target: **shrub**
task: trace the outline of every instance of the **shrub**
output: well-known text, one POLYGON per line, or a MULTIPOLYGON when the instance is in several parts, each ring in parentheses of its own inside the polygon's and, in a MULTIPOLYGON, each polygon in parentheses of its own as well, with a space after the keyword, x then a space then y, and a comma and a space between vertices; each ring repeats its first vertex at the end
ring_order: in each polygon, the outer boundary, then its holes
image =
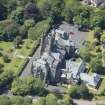
POLYGON ((5 63, 9 63, 11 60, 8 55, 3 55, 3 59, 5 63))

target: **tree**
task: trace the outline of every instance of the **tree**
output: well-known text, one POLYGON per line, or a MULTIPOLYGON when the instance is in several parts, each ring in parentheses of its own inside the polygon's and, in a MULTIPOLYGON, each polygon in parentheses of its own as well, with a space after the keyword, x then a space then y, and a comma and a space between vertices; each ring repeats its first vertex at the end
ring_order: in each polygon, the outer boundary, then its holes
POLYGON ((12 105, 23 105, 24 103, 24 98, 23 98, 20 96, 13 96, 11 99, 12 105))
POLYGON ((40 94, 38 95, 43 94, 44 90, 44 81, 40 80, 42 79, 34 78, 31 90, 32 95, 33 94, 40 94))
POLYGON ((19 29, 19 36, 21 36, 23 38, 27 38, 27 30, 25 26, 23 25, 24 26, 20 26, 19 29))
POLYGON ((33 19, 29 19, 27 20, 26 20, 24 24, 27 29, 28 29, 34 26, 35 25, 35 21, 33 19))
POLYGON ((32 103, 32 99, 28 97, 17 96, 13 96, 11 99, 12 105, 31 105, 32 103))
POLYGON ((11 60, 9 57, 9 55, 5 54, 3 55, 3 59, 5 63, 9 63, 11 60))
POLYGON ((91 17, 89 18, 92 20, 90 20, 92 28, 97 27, 101 27, 103 30, 105 27, 105 19, 104 19, 105 17, 104 13, 105 15, 105 11, 101 9, 98 10, 91 13, 91 17))
POLYGON ((82 20, 80 16, 75 16, 73 19, 74 24, 78 25, 79 28, 83 27, 82 26, 82 20))
POLYGON ((5 40, 13 40, 19 33, 19 26, 21 26, 17 24, 13 22, 14 23, 12 23, 8 26, 5 28, 5 36, 4 34, 5 40))
POLYGON ((104 88, 101 92, 101 95, 104 96, 105 96, 105 90, 104 88))
POLYGON ((55 18, 59 16, 61 12, 62 8, 62 4, 63 4, 62 0, 52 0, 54 1, 50 0, 49 2, 51 7, 50 10, 51 8, 50 12, 50 16, 54 17, 55 18))
POLYGON ((0 96, 0 105, 12 105, 11 102, 10 98, 6 96, 0 96))
POLYGON ((91 19, 91 26, 94 27, 101 27, 101 29, 104 21, 104 18, 101 16, 97 16, 99 15, 95 16, 91 19))
POLYGON ((101 42, 105 43, 105 34, 104 32, 101 36, 101 42))
POLYGON ((73 98, 80 98, 80 96, 78 92, 79 90, 79 86, 75 85, 76 86, 71 86, 69 90, 68 91, 68 95, 73 98))
MULTIPOLYGON (((21 78, 17 78, 13 81, 12 86, 12 93, 18 95, 28 95, 26 94, 30 93, 31 87, 31 85, 26 82, 28 81, 27 78, 23 79, 21 78)), ((31 80, 31 82, 32 82, 32 81, 31 80)))
POLYGON ((15 48, 19 48, 19 46, 22 42, 22 37, 21 36, 17 36, 14 40, 14 42, 15 48))
POLYGON ((10 26, 13 22, 11 20, 7 19, 8 20, 0 21, 0 40, 4 40, 6 32, 6 28, 10 26))
POLYGON ((41 16, 45 18, 49 16, 51 6, 50 8, 50 4, 48 0, 36 0, 36 4, 40 12, 41 16))
POLYGON ((26 78, 22 79, 24 78, 17 78, 13 81, 12 86, 12 93, 18 95, 24 95, 22 96, 29 94, 40 94, 43 90, 44 86, 43 81, 40 80, 40 79, 32 77, 28 77, 26 78))
POLYGON ((58 105, 57 102, 57 97, 56 96, 52 94, 48 94, 46 98, 46 105, 58 105))
POLYGON ((0 73, 4 72, 3 71, 4 64, 0 63, 0 73))
POLYGON ((81 49, 80 51, 80 55, 84 61, 89 62, 90 62, 91 56, 91 55, 88 48, 86 49, 81 49))
POLYGON ((19 7, 14 11, 12 12, 11 17, 15 22, 19 24, 23 24, 24 20, 24 9, 20 7, 19 7))
POLYGON ((34 3, 30 3, 32 2, 28 3, 25 7, 24 16, 26 19, 37 19, 39 17, 39 13, 37 8, 34 3))
POLYGON ((89 91, 85 84, 81 84, 79 92, 81 97, 81 98, 85 99, 89 99, 89 91))
POLYGON ((2 5, 0 1, 0 21, 5 19, 7 15, 7 9, 3 4, 2 5))
POLYGON ((62 100, 60 100, 59 105, 72 105, 72 100, 70 96, 66 95, 65 94, 62 100))
POLYGON ((103 68, 102 63, 102 59, 95 58, 91 60, 90 64, 92 68, 92 71, 97 73, 101 73, 102 71, 102 66, 103 68))
POLYGON ((5 3, 8 9, 8 12, 12 12, 12 11, 16 10, 17 4, 18 6, 17 0, 10 0, 6 3, 5 3))
POLYGON ((0 88, 4 86, 5 86, 10 83, 13 78, 13 72, 9 70, 10 71, 6 71, 6 73, 4 70, 4 72, 0 74, 0 88))
POLYGON ((36 40, 40 38, 43 33, 45 33, 50 29, 51 19, 46 19, 48 20, 44 20, 39 22, 33 27, 29 29, 28 34, 28 38, 34 40, 36 40))
POLYGON ((34 105, 46 105, 46 98, 45 97, 41 97, 34 105))
POLYGON ((64 17, 65 21, 72 23, 73 22, 73 18, 74 16, 73 9, 72 11, 70 7, 66 7, 68 8, 64 8, 62 12, 62 16, 64 17))
POLYGON ((102 33, 102 29, 99 27, 95 27, 94 30, 94 37, 98 39, 100 42, 100 38, 102 33))

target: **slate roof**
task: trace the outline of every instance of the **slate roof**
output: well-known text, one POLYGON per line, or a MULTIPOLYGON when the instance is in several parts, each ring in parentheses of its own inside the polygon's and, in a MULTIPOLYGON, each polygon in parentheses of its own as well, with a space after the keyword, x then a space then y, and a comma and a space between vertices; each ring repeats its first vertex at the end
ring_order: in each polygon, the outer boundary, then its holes
POLYGON ((100 75, 99 75, 95 73, 91 75, 89 75, 85 73, 81 73, 80 75, 80 79, 90 85, 96 87, 98 84, 100 80, 100 75))
POLYGON ((80 71, 81 73, 80 68, 81 64, 82 66, 83 61, 82 60, 79 62, 74 61, 70 60, 69 60, 67 61, 66 62, 66 69, 68 73, 67 74, 67 78, 71 78, 69 77, 73 76, 73 78, 77 78, 78 80, 79 76, 80 71))

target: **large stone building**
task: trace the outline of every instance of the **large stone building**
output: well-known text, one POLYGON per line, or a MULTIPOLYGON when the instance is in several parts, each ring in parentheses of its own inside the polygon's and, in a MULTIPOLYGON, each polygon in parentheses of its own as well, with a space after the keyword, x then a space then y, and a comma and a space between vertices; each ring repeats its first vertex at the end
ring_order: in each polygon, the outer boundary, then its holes
MULTIPOLYGON (((75 56, 76 49, 75 46, 75 44, 71 39, 69 34, 63 31, 57 29, 55 30, 54 30, 50 33, 41 41, 42 43, 42 47, 41 54, 40 58, 37 59, 33 61, 32 68, 32 72, 35 77, 38 77, 42 79, 43 80, 45 80, 50 83, 53 84, 61 82, 66 83, 77 83, 81 80, 80 79, 86 82, 88 82, 84 79, 84 75, 85 75, 90 78, 85 72, 85 64, 83 60, 79 58, 78 60, 75 56), (83 75, 81 74, 84 73, 83 75)), ((97 77, 97 75, 95 78, 96 81, 97 77)))
POLYGON ((43 38, 42 43, 41 57, 38 59, 34 61, 33 60, 32 70, 32 74, 33 72, 34 76, 37 76, 42 77, 42 79, 46 79, 50 81, 52 83, 56 83, 60 81, 61 73, 61 68, 66 59, 70 59, 73 55, 75 51, 75 47, 73 42, 71 40, 69 34, 63 31, 59 30, 55 29, 57 30, 52 30, 52 32, 48 34, 49 35, 45 38, 43 38), (44 76, 39 76, 42 75, 44 76))

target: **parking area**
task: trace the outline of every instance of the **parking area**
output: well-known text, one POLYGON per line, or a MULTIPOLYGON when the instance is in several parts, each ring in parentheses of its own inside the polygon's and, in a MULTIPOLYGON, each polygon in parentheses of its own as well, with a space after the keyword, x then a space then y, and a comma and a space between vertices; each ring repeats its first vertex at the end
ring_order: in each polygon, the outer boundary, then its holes
POLYGON ((72 42, 73 40, 75 42, 75 46, 78 48, 83 46, 84 41, 87 39, 88 33, 89 32, 84 32, 80 31, 74 26, 65 22, 61 22, 63 23, 59 26, 59 30, 60 29, 69 33, 73 33, 71 35, 72 42))

